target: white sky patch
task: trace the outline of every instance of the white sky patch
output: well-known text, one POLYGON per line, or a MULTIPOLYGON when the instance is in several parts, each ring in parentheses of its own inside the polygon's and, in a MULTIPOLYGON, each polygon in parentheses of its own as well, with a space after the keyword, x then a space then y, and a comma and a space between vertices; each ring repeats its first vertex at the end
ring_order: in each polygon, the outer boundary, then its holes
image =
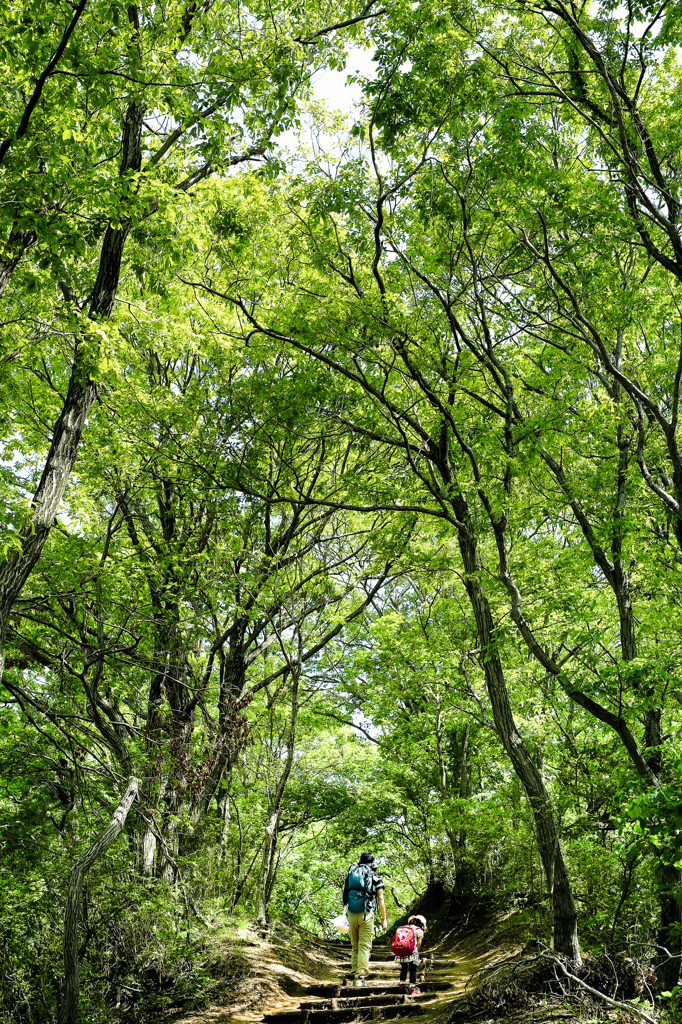
POLYGON ((375 72, 376 66, 372 58, 373 50, 354 48, 349 51, 346 68, 342 71, 328 70, 319 73, 315 77, 313 85, 316 98, 325 101, 327 106, 332 110, 340 110, 344 113, 351 114, 355 105, 360 102, 362 94, 359 83, 348 83, 347 79, 358 74, 362 77, 372 77, 375 72))
MULTIPOLYGON (((376 65, 372 58, 373 49, 352 48, 348 53, 346 67, 342 70, 324 70, 316 73, 313 79, 313 91, 315 100, 324 104, 330 112, 339 112, 346 116, 349 124, 353 121, 356 110, 362 99, 362 90, 359 82, 348 82, 349 77, 370 78, 375 74, 376 65)), ((292 154, 301 147, 307 148, 311 144, 309 119, 303 117, 300 131, 292 130, 284 132, 277 137, 278 146, 292 154)), ((331 142, 323 134, 318 141, 325 143, 331 142)))
POLYGON ((354 726, 361 729, 361 731, 378 741, 382 736, 381 730, 370 720, 365 717, 361 711, 355 709, 351 716, 351 720, 354 726))

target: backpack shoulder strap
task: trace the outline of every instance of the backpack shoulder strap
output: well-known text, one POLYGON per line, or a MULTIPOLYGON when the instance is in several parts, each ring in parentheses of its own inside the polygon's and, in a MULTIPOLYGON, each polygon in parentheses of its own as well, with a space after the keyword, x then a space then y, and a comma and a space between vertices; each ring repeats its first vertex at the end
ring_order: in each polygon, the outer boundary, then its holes
POLYGON ((364 885, 366 900, 365 899, 366 905, 373 905, 374 901, 374 893, 373 880, 374 874, 373 870, 369 865, 365 865, 366 869, 364 873, 365 878, 364 885))

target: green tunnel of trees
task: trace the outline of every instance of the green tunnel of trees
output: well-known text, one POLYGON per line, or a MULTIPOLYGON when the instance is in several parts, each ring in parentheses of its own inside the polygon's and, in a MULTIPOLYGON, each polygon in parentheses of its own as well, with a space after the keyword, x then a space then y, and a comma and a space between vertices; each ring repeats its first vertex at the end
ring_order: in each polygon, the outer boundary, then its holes
POLYGON ((556 0, 231 3, 227 0, 2 0, 0 69, 4 100, 0 114, 0 643, 0 1015, 9 1022, 115 1020, 137 999, 141 970, 201 987, 189 932, 279 919, 324 932, 338 909, 345 867, 364 848, 379 855, 392 919, 431 882, 525 906, 537 932, 573 959, 603 946, 652 960, 660 992, 677 985, 682 947, 682 451, 679 420, 682 373, 681 18, 677 5, 556 0), (320 73, 342 69, 360 49, 372 54, 371 71, 355 80, 361 99, 348 114, 328 109, 314 94, 320 73))

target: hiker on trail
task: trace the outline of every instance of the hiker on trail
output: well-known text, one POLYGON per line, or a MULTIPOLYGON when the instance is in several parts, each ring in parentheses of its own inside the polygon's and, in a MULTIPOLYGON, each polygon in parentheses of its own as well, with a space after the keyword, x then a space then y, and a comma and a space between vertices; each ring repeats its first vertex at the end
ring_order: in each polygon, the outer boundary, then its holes
POLYGON ((349 932, 352 948, 350 981, 357 987, 363 987, 369 970, 369 957, 372 944, 374 925, 374 916, 377 906, 381 913, 381 923, 383 930, 387 929, 387 921, 383 890, 385 885, 376 872, 377 863, 373 853, 363 852, 358 863, 349 866, 343 892, 343 900, 350 926, 349 932))
POLYGON ((398 928, 392 942, 392 950, 395 955, 395 961, 401 964, 399 992, 406 993, 413 995, 420 994, 421 990, 416 986, 417 974, 417 966, 420 961, 419 951, 424 934, 427 929, 426 920, 422 915, 413 915, 408 918, 407 925, 398 928), (408 969, 409 967, 410 982, 409 986, 405 984, 407 980, 408 969))

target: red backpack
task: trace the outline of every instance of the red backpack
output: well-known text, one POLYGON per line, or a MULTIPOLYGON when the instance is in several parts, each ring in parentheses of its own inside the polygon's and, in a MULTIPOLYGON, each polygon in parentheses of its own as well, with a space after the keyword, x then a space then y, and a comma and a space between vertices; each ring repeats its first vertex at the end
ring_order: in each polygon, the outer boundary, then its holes
POLYGON ((398 927, 392 941, 391 948, 393 954, 398 957, 406 957, 411 955, 416 950, 416 931, 414 927, 406 925, 398 927))

